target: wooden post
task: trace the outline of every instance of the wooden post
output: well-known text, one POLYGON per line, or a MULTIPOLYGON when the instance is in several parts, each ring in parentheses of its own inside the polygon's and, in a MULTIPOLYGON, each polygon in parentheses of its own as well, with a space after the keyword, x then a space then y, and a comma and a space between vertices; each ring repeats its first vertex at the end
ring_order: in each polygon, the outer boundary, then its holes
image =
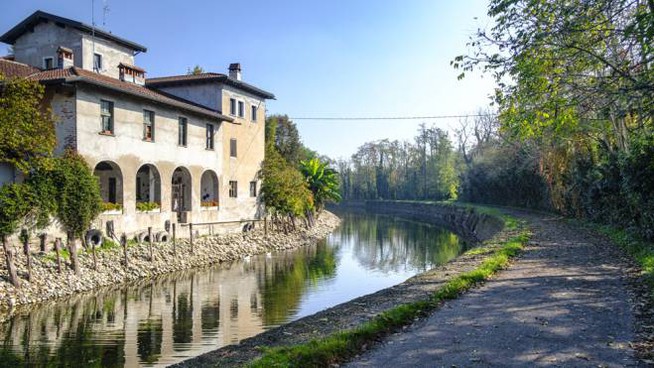
POLYGON ((128 262, 127 243, 127 238, 125 233, 123 233, 120 239, 120 242, 123 248, 124 258, 124 264, 125 268, 128 268, 128 262))
POLYGON ((152 263, 153 259, 153 246, 152 231, 152 227, 148 227, 148 238, 149 254, 150 260, 152 263))
POLYGON ((193 227, 192 223, 189 223, 189 236, 190 234, 189 240, 191 251, 191 253, 194 253, 193 235, 193 227))
POLYGON ((41 253, 45 253, 46 251, 46 246, 47 234, 43 233, 39 235, 40 243, 40 251, 41 253))
POLYGON ((29 241, 29 237, 27 232, 24 228, 21 232, 21 238, 23 242, 23 251, 26 258, 27 276, 27 280, 31 282, 32 280, 32 272, 31 255, 29 241))
POLYGON ((61 246, 61 238, 56 238, 54 245, 56 256, 57 265, 58 273, 60 273, 62 272, 61 265, 60 250, 61 246))
POLYGON ((9 280, 15 288, 20 288, 20 281, 18 278, 16 269, 14 264, 13 257, 14 256, 13 251, 7 245, 7 238, 4 234, 2 237, 2 244, 4 249, 7 268, 9 276, 9 280))
POLYGON ((96 251, 96 247, 95 242, 92 242, 92 248, 93 264, 94 270, 97 270, 97 262, 96 251))
POLYGON ((175 257, 176 255, 176 225, 174 222, 172 225, 172 235, 173 249, 173 253, 175 257))

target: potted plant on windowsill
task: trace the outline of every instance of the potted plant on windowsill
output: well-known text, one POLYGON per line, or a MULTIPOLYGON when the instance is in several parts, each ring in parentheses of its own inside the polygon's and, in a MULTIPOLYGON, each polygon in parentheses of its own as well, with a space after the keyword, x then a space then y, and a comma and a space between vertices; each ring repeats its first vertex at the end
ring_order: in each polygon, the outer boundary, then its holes
POLYGON ((156 213, 160 212, 160 204, 157 202, 136 202, 136 208, 137 212, 152 213, 156 213))
POLYGON ((103 215, 117 215, 122 214, 122 210, 123 210, 122 204, 118 203, 108 202, 103 202, 102 205, 103 215))
POLYGON ((214 200, 208 200, 206 201, 202 201, 201 204, 201 209, 204 210, 214 210, 218 209, 218 201, 214 200))

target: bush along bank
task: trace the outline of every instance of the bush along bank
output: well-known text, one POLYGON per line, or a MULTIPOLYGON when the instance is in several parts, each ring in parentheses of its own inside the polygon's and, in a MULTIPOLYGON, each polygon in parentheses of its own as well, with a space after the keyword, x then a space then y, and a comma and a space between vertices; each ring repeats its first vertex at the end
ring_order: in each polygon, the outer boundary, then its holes
MULTIPOLYGON (((151 251, 148 243, 128 243, 127 252, 128 264, 125 268, 123 247, 112 242, 96 249, 96 268, 90 251, 79 252, 80 273, 79 277, 68 267, 70 258, 65 251, 60 252, 62 267, 59 273, 55 253, 33 254, 31 258, 31 281, 22 278, 20 288, 15 288, 8 280, 8 273, 6 267, 0 268, 0 322, 18 307, 63 297, 80 292, 88 291, 101 287, 135 281, 171 272, 241 259, 247 256, 298 247, 312 244, 328 235, 340 222, 339 218, 324 210, 313 227, 307 229, 300 225, 296 231, 283 232, 278 230, 273 231, 269 229, 266 236, 262 228, 257 228, 250 232, 201 237, 195 240, 192 248, 188 239, 178 239, 175 246, 171 243, 154 243, 151 251)), ((19 276, 27 274, 26 258, 23 253, 16 251, 15 263, 19 276)))
POLYGON ((490 277, 495 273, 509 265, 512 258, 519 254, 530 237, 530 232, 524 223, 493 210, 481 209, 483 213, 502 217, 506 225, 503 231, 479 247, 469 250, 468 254, 484 255, 481 262, 473 270, 460 273, 450 278, 427 299, 399 305, 384 312, 355 328, 335 333, 322 339, 313 340, 303 344, 273 348, 265 351, 262 357, 251 363, 249 367, 322 367, 343 362, 356 355, 385 336, 427 315, 442 305, 444 301, 454 298, 490 277))

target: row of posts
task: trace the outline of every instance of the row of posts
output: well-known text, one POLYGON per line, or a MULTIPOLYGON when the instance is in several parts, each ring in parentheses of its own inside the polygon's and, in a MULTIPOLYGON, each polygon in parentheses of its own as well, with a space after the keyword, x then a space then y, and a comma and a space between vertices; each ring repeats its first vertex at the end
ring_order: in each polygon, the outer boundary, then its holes
MULTIPOLYGON (((27 280, 31 282, 32 266, 29 244, 29 240, 26 232, 21 234, 23 245, 23 251, 26 256, 27 276, 27 280)), ((54 246, 56 257, 57 272, 62 273, 62 263, 60 254, 62 247, 62 241, 60 237, 55 239, 54 246)), ((123 258, 124 267, 128 268, 127 236, 124 232, 120 238, 120 243, 123 250, 123 258)), ((148 240, 149 260, 154 261, 153 250, 153 238, 152 227, 148 227, 148 240)), ((172 235, 173 255, 177 255, 176 228, 176 223, 171 224, 172 235)), ((191 253, 194 253, 194 239, 193 224, 189 222, 189 241, 191 253)), ((91 244, 92 248, 92 252, 94 269, 97 269, 97 262, 95 244, 91 244)), ((71 254, 71 260, 76 273, 79 273, 79 268, 76 266, 77 260, 72 251, 71 254)), ((45 234, 40 236, 40 245, 41 251, 45 251, 45 234)), ((8 259, 8 264, 13 265, 12 259, 13 255, 11 251, 6 251, 8 259)), ((268 226, 267 219, 264 217, 264 235, 267 236, 268 232, 268 226)), ((10 266, 12 269, 7 270, 15 277, 9 277, 17 281, 16 272, 15 268, 10 266)), ((110 235, 115 238, 115 235, 111 234, 110 235)), ((14 285, 18 287, 19 283, 14 285)))

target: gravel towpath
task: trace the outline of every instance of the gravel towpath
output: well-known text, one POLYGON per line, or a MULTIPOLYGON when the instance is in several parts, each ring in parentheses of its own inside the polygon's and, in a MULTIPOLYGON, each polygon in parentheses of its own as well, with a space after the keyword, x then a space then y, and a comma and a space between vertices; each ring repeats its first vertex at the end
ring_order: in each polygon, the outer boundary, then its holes
POLYGON ((363 354, 345 366, 352 367, 531 367, 537 366, 560 367, 631 367, 644 366, 636 358, 630 343, 635 340, 634 326, 635 322, 629 276, 633 271, 619 249, 593 233, 568 224, 552 215, 513 213, 529 222, 534 234, 526 250, 508 270, 503 271, 495 278, 457 299, 446 303, 429 317, 390 337, 377 347, 363 354))

